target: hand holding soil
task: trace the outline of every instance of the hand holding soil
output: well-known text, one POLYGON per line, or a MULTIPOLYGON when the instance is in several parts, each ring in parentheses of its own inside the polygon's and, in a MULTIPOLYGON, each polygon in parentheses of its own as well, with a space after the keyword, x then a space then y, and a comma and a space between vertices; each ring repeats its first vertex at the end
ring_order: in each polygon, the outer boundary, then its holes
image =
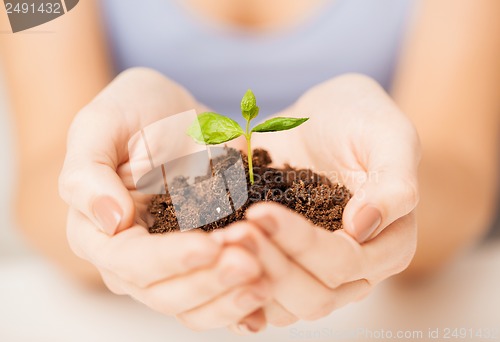
POLYGON ((334 184, 325 176, 319 175, 308 169, 296 169, 287 164, 282 168, 271 168, 272 160, 268 152, 262 149, 252 150, 251 141, 253 133, 260 133, 286 131, 302 125, 309 118, 274 117, 252 128, 249 123, 258 116, 260 109, 257 105, 255 95, 249 89, 241 101, 242 116, 247 120, 245 130, 235 121, 222 115, 211 112, 200 113, 186 132, 199 144, 216 145, 244 136, 247 144, 247 154, 227 147, 225 154, 212 159, 205 174, 195 178, 193 187, 189 186, 188 179, 183 175, 176 176, 165 191, 165 195, 155 195, 147 209, 154 219, 154 224, 148 229, 152 233, 162 233, 181 230, 181 226, 188 222, 188 226, 206 231, 223 228, 236 221, 243 220, 247 209, 256 202, 278 202, 303 215, 314 224, 333 231, 341 228, 341 224, 343 209, 351 196, 349 190, 339 183, 334 184), (234 209, 227 215, 220 214, 221 209, 221 197, 225 198, 228 203, 233 202, 234 209), (221 193, 217 182, 209 182, 212 177, 220 177, 224 179, 224 183, 233 182, 225 186, 225 193, 221 193), (246 200, 235 207, 234 202, 240 203, 232 197, 231 189, 242 189, 245 193, 236 194, 237 198, 245 196, 246 200), (241 153, 244 171, 239 177, 238 171, 231 167, 239 161, 241 153), (215 216, 217 220, 207 220, 207 217, 215 216))
POLYGON ((127 144, 133 133, 152 123, 171 115, 194 108, 203 112, 202 107, 183 88, 156 72, 143 68, 130 70, 121 74, 88 105, 77 116, 69 133, 66 159, 60 178, 60 193, 69 205, 67 232, 69 243, 75 254, 93 264, 99 271, 107 287, 116 294, 130 296, 147 306, 168 316, 175 316, 183 324, 193 329, 202 330, 224 327, 236 322, 263 306, 271 296, 268 279, 262 276, 262 268, 255 255, 237 245, 226 247, 209 235, 197 231, 159 235, 150 235, 142 217, 151 198, 137 191, 133 182, 127 144))
POLYGON ((307 114, 310 119, 307 123, 291 131, 254 136, 253 146, 268 150, 275 166, 290 163, 298 168, 309 168, 345 185, 354 194, 345 207, 342 220, 344 229, 333 232, 318 228, 302 216, 273 203, 258 203, 246 212, 247 222, 213 233, 229 245, 236 243, 255 246, 259 259, 274 285, 273 301, 264 308, 269 323, 279 325, 288 324, 298 319, 317 319, 346 304, 365 297, 376 284, 404 270, 412 259, 416 246, 416 226, 414 210, 418 200, 417 173, 420 151, 418 137, 412 124, 378 85, 364 76, 347 75, 317 86, 301 97, 297 103, 283 112, 288 116, 307 114))
MULTIPOLYGON (((290 131, 255 136, 252 141, 254 148, 266 149, 274 162, 266 167, 283 168, 286 163, 300 169, 310 169, 319 174, 326 172, 333 184, 342 183, 353 193, 342 214, 343 230, 329 231, 315 226, 302 215, 274 203, 257 204, 246 212, 247 219, 210 234, 197 231, 150 234, 138 218, 146 209, 148 199, 135 192, 130 177, 126 145, 131 133, 141 129, 145 123, 163 118, 166 112, 178 113, 188 109, 200 107, 186 91, 158 74, 144 69, 136 69, 121 75, 78 115, 69 134, 68 152, 60 180, 62 197, 69 203, 68 236, 74 252, 99 268, 108 287, 116 293, 130 295, 149 306, 166 314, 177 316, 181 322, 193 329, 209 329, 243 323, 250 331, 259 331, 267 322, 285 326, 297 319, 316 319, 329 313, 336 308, 366 295, 375 284, 404 269, 415 251, 416 229, 413 212, 417 202, 416 172, 419 158, 418 140, 412 125, 377 84, 363 76, 351 75, 340 77, 311 89, 285 112, 287 117, 306 114, 310 119, 307 124, 290 131)), ((237 141, 232 146, 243 151, 246 146, 237 141)))

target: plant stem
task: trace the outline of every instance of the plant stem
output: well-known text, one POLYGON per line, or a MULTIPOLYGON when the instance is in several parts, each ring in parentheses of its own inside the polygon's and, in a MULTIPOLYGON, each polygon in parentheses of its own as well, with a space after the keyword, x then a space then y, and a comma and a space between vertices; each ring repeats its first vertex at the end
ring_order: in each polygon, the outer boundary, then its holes
POLYGON ((252 154, 251 141, 249 135, 247 138, 248 160, 248 164, 249 172, 250 182, 253 186, 254 182, 253 165, 252 154))
POLYGON ((251 185, 255 184, 254 183, 253 162, 252 150, 251 143, 251 132, 249 132, 249 128, 250 120, 247 120, 246 125, 246 131, 245 136, 247 143, 247 152, 248 164, 249 176, 251 185))

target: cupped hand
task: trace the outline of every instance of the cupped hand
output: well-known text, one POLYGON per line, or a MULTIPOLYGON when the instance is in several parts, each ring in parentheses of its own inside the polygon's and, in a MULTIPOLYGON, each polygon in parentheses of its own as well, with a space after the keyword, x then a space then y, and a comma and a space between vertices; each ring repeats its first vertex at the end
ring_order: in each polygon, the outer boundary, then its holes
POLYGON ((354 193, 343 213, 343 230, 332 232, 316 227, 300 216, 276 204, 265 203, 252 206, 247 213, 248 222, 218 234, 221 241, 231 244, 250 239, 256 243, 257 254, 272 282, 274 301, 266 306, 266 319, 274 325, 287 325, 298 319, 316 319, 341 306, 364 297, 374 285, 403 270, 409 265, 416 248, 416 226, 414 211, 418 201, 417 170, 420 157, 419 139, 411 122, 397 107, 379 85, 367 77, 358 75, 346 75, 317 86, 300 98, 296 104, 284 112, 281 116, 311 117, 309 121, 295 130, 265 135, 254 135, 254 145, 268 149, 276 166, 287 162, 294 166, 310 168, 346 185, 354 193))
MULTIPOLYGON (((156 72, 145 69, 132 69, 119 76, 76 116, 69 133, 66 159, 60 178, 60 194, 70 207, 67 228, 69 243, 74 252, 97 267, 110 290, 118 294, 127 294, 150 307, 167 315, 173 315, 190 328, 198 330, 228 326, 251 314, 247 325, 254 331, 265 325, 265 317, 257 311, 267 301, 269 294, 268 282, 262 275, 262 268, 256 257, 247 250, 238 246, 224 247, 207 234, 194 231, 161 235, 150 235, 146 228, 145 206, 150 197, 136 190, 132 175, 133 166, 129 160, 128 142, 133 135, 148 125, 166 117, 192 109, 204 110, 185 90, 156 72)), ((165 148, 166 152, 175 152, 181 147, 174 144, 165 148)))

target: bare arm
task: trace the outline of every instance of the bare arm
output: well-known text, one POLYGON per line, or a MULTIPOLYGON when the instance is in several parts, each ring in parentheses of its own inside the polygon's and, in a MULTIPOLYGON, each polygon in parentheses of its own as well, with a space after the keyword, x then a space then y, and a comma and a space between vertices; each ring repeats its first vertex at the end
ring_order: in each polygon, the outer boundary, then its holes
POLYGON ((415 259, 405 275, 416 276, 437 269, 463 248, 472 244, 484 235, 494 214, 498 172, 500 113, 500 2, 496 0, 424 0, 420 5, 415 29, 409 40, 396 81, 394 92, 395 98, 404 111, 411 116, 420 134, 424 155, 421 166, 421 200, 418 213, 419 229, 419 244, 415 259))
MULTIPOLYGON (((58 174, 61 168, 65 151, 66 132, 71 121, 76 112, 92 99, 111 79, 110 69, 103 37, 100 26, 96 1, 87 0, 79 3, 77 7, 66 15, 27 33, 7 34, 0 34, 0 55, 10 97, 17 130, 17 156, 19 169, 16 205, 19 226, 27 240, 38 250, 48 256, 73 274, 91 282, 97 282, 98 278, 95 270, 79 259, 71 252, 67 244, 65 231, 67 207, 58 196, 57 185, 58 174)), ((0 28, 6 32, 9 28, 5 11, 0 11, 0 28)))

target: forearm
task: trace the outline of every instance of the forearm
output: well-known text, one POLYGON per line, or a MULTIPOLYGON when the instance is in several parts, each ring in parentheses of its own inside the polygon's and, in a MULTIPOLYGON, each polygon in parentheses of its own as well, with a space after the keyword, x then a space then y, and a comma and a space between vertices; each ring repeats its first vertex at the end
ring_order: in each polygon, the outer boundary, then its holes
POLYGON ((500 41, 498 37, 500 30, 500 2, 493 0, 468 1, 442 0, 424 0, 419 3, 417 20, 401 60, 393 92, 394 97, 404 112, 411 117, 420 135, 423 153, 420 171, 421 200, 418 209, 419 242, 416 257, 405 275, 412 276, 425 274, 437 269, 452 257, 478 240, 488 229, 493 218, 497 185, 499 147, 500 79, 500 41))
POLYGON ((483 121, 482 128, 476 123, 466 124, 454 123, 451 114, 448 122, 439 123, 439 115, 445 112, 455 113, 457 118, 469 116, 461 110, 468 111, 466 104, 456 104, 450 99, 443 98, 441 104, 432 108, 423 108, 419 105, 409 106, 409 103, 402 102, 404 108, 415 108, 416 111, 405 109, 412 117, 421 136, 422 146, 422 158, 419 177, 420 201, 417 211, 417 218, 419 230, 417 251, 414 260, 404 275, 410 277, 422 276, 438 270, 452 258, 475 243, 487 233, 495 214, 499 167, 498 154, 500 143, 498 139, 498 123, 494 118, 494 107, 481 113, 474 120, 483 121))
MULTIPOLYGON (((15 201, 18 225, 26 239, 40 252, 56 262, 69 272, 92 283, 98 280, 95 272, 70 252, 66 239, 66 223, 67 209, 58 195, 57 181, 64 157, 67 130, 72 119, 79 109, 101 90, 111 78, 104 40, 100 28, 95 1, 86 1, 65 16, 44 25, 43 29, 51 32, 38 34, 0 35, 0 55, 10 101, 10 106, 15 121, 18 170, 16 197, 15 201)), ((0 21, 1 27, 6 28, 6 17, 1 17, 0 21)))
POLYGON ((417 210, 418 226, 418 245, 416 254, 409 268, 403 273, 403 277, 413 279, 430 274, 440 269, 462 251, 475 244, 485 235, 490 227, 495 211, 497 180, 497 174, 496 159, 479 163, 462 159, 439 155, 428 149, 424 154, 420 170, 420 185, 421 201, 417 210))
POLYGON ((94 267, 74 255, 69 248, 66 236, 66 229, 67 205, 60 199, 57 189, 57 180, 62 160, 58 152, 54 153, 45 153, 40 157, 44 159, 43 167, 31 168, 20 166, 20 171, 18 175, 18 189, 16 193, 15 204, 18 227, 26 242, 35 250, 57 265, 67 274, 92 287, 101 286, 100 276, 94 267))

